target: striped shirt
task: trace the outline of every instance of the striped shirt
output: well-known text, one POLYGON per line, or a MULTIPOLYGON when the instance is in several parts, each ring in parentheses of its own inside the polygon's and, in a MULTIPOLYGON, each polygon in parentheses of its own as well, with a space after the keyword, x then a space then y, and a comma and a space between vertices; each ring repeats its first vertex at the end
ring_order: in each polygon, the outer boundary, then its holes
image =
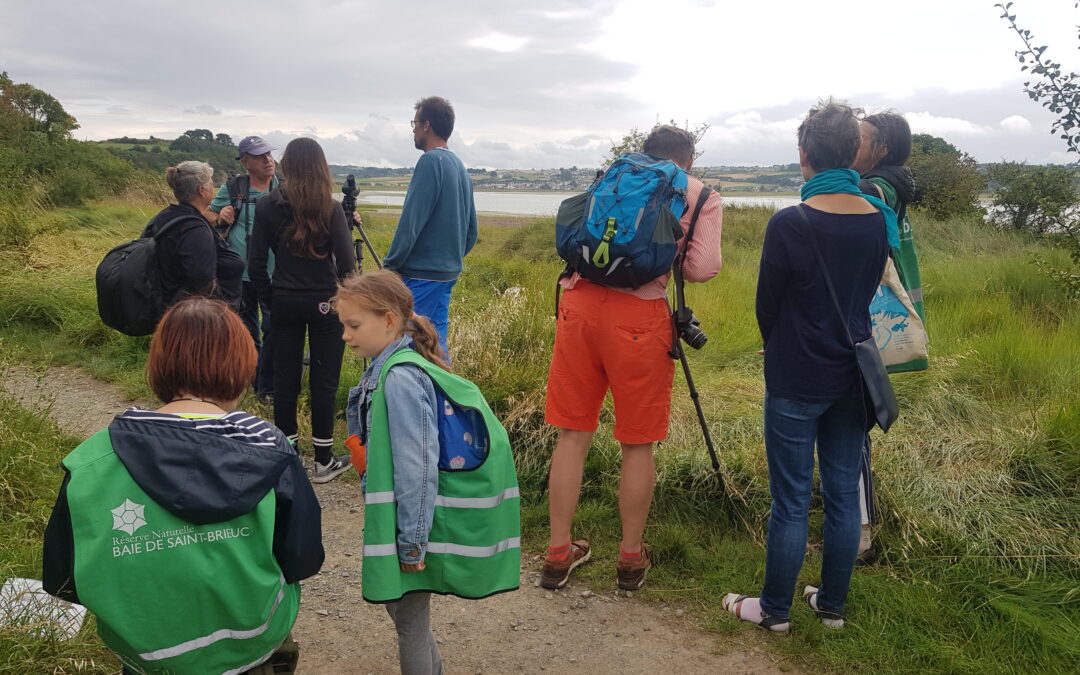
MULTIPOLYGON (((701 209, 697 224, 683 268, 685 282, 700 283, 711 280, 721 269, 722 200, 719 192, 713 191, 701 209)), ((611 287, 615 290, 646 300, 665 299, 669 272, 635 289, 611 287)), ((701 181, 692 175, 688 175, 686 209, 680 220, 684 235, 688 232, 692 215, 704 185, 701 181)), ((566 290, 572 289, 581 277, 575 272, 571 277, 560 279, 560 285, 566 290)), ((685 235, 677 242, 678 251, 682 252, 686 245, 685 235)))
POLYGON ((276 447, 283 433, 273 425, 244 411, 236 410, 223 414, 187 413, 168 413, 154 411, 135 406, 123 411, 119 416, 131 420, 163 422, 185 428, 213 433, 253 445, 265 447, 276 447))

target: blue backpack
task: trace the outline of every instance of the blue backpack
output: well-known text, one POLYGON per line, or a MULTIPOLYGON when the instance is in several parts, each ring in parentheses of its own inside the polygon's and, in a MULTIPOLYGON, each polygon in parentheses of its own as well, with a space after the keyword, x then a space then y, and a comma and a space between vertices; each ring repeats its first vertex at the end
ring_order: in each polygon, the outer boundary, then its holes
POLYGON ((637 288, 666 273, 672 268, 678 241, 683 235, 679 220, 686 208, 687 173, 673 163, 644 153, 630 153, 615 160, 603 175, 584 193, 563 201, 556 216, 556 247, 561 258, 567 262, 567 272, 576 272, 589 281, 608 286, 637 288))

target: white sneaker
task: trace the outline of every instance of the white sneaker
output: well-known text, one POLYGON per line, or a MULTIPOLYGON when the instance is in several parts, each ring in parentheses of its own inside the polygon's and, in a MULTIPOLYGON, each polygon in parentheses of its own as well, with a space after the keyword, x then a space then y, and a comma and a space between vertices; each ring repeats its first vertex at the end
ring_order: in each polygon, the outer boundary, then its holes
POLYGON ((312 479, 313 483, 321 484, 329 482, 349 468, 350 464, 341 457, 334 457, 326 464, 322 464, 316 461, 312 479))

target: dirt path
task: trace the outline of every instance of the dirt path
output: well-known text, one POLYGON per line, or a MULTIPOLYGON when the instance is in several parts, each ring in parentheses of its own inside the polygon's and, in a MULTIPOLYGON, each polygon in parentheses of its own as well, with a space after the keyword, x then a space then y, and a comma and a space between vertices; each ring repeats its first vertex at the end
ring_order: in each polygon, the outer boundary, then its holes
MULTIPOLYGON (((722 638, 699 630, 679 610, 609 593, 599 594, 572 583, 557 593, 538 588, 539 557, 524 555, 521 590, 478 601, 436 597, 432 603, 432 622, 448 673, 559 673, 584 672, 590 675, 624 675, 662 670, 683 675, 730 673, 775 674, 792 670, 765 651, 765 644, 756 634, 722 638)), ((364 603, 360 592, 362 512, 358 481, 339 480, 315 487, 323 509, 323 527, 326 561, 320 574, 303 582, 303 599, 294 635, 302 646, 299 674, 392 674, 397 672, 396 639, 384 609, 364 603)), ((3 390, 31 408, 47 408, 64 430, 83 437, 107 425, 114 414, 135 403, 122 396, 115 387, 92 378, 77 369, 52 367, 46 372, 13 367, 4 376, 3 390)), ((591 564, 610 564, 599 559, 591 564)))

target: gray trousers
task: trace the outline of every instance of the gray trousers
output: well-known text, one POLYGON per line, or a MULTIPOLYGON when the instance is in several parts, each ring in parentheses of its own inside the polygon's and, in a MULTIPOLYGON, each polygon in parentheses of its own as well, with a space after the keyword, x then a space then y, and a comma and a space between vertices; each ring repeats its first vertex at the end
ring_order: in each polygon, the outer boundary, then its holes
POLYGON ((426 592, 414 592, 406 595, 397 601, 386 603, 385 607, 394 624, 398 637, 399 660, 402 675, 443 675, 443 668, 440 653, 430 625, 430 602, 431 594, 426 592))

